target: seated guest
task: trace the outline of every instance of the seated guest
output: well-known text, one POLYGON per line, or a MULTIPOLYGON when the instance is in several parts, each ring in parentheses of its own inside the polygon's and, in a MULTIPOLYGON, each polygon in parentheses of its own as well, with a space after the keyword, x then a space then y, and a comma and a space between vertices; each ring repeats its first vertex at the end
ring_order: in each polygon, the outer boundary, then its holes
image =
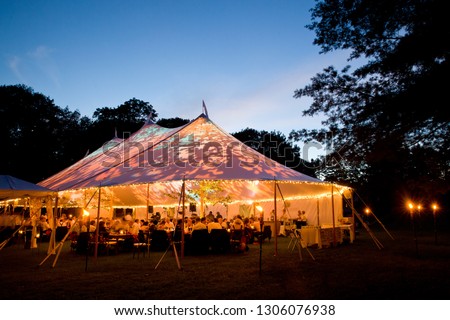
POLYGON ((70 227, 70 220, 68 220, 66 214, 62 214, 60 219, 59 220, 58 226, 65 227, 70 227))
POLYGON ((211 230, 216 229, 222 229, 222 227, 220 223, 219 223, 217 218, 214 218, 214 220, 212 222, 208 223, 207 228, 209 233, 211 233, 211 230))
POLYGON ((232 229, 239 230, 243 230, 244 228, 244 223, 240 216, 241 215, 237 215, 233 220, 232 227, 232 229))
POLYGON ((224 218, 221 223, 222 228, 227 229, 229 228, 229 223, 227 219, 225 218, 224 218))
POLYGON ((251 236, 253 237, 252 242, 254 241, 258 241, 259 237, 262 235, 261 224, 261 218, 256 219, 251 218, 250 221, 250 226, 252 230, 251 236))
POLYGON ((259 219, 259 217, 256 221, 254 218, 250 218, 249 224, 250 228, 251 228, 256 232, 261 232, 261 225, 259 219))
POLYGON ((106 232, 110 232, 111 228, 111 221, 108 219, 107 219, 104 224, 104 227, 106 232))
POLYGON ((163 219, 164 223, 164 230, 174 230, 175 226, 173 222, 172 222, 170 218, 166 217, 167 218, 163 219))
POLYGON ((206 218, 204 217, 202 218, 198 218, 197 217, 196 222, 193 227, 193 231, 196 230, 198 230, 207 229, 206 220, 206 218))
POLYGON ((129 223, 130 227, 128 232, 133 235, 137 236, 139 232, 140 227, 139 220, 137 219, 135 219, 133 223, 133 221, 129 221, 129 223))
POLYGON ((165 230, 165 219, 160 219, 157 224, 157 225, 156 229, 159 230, 165 230))
POLYGON ((51 232, 51 228, 49 222, 48 224, 47 217, 45 215, 41 215, 40 217, 39 226, 41 229, 41 231, 46 232, 48 231, 51 232))
POLYGON ((189 234, 191 233, 193 229, 193 225, 194 225, 192 220, 191 218, 187 218, 185 219, 184 230, 185 234, 189 234))
POLYGON ((211 210, 206 217, 207 220, 209 221, 213 221, 214 217, 213 213, 212 212, 211 210))
POLYGON ((142 231, 145 233, 148 233, 149 231, 149 222, 147 221, 141 220, 140 229, 142 231))
POLYGON ((121 224, 120 220, 116 219, 112 222, 110 229, 111 232, 115 232, 115 233, 119 232, 119 231, 121 228, 121 224))
MULTIPOLYGON (((90 220, 89 227, 89 232, 95 232, 96 228, 96 223, 93 219, 91 222, 90 220)), ((87 223, 81 222, 81 232, 88 232, 87 223)))
POLYGON ((89 232, 95 232, 96 230, 96 222, 97 221, 93 220, 91 222, 90 220, 89 232))
POLYGON ((107 233, 107 230, 105 226, 106 222, 102 220, 102 221, 99 222, 99 235, 103 235, 107 233))

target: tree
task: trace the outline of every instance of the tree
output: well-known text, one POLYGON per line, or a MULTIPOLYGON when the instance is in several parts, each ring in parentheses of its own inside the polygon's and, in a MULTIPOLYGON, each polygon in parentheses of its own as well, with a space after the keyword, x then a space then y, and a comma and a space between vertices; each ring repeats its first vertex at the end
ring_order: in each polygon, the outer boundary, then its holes
POLYGON ((63 109, 55 105, 51 99, 40 93, 35 93, 32 88, 22 85, 0 86, 0 136, 2 155, 0 159, 0 167, 6 173, 34 182, 39 182, 69 165, 82 157, 84 153, 82 141, 86 140, 86 130, 91 121, 87 118, 81 117, 78 111, 71 112, 68 108, 63 109))
POLYGON ((266 131, 258 131, 249 127, 238 132, 231 134, 236 138, 248 146, 269 158, 279 163, 302 173, 315 177, 315 170, 311 163, 310 163, 300 158, 300 148, 288 141, 286 137, 280 132, 274 131, 270 132, 266 131))
MULTIPOLYGON (((323 129, 310 131, 304 130, 293 131, 290 136, 299 140, 314 140, 332 145, 335 150, 328 156, 335 161, 327 160, 322 172, 327 174, 329 179, 350 182, 356 187, 365 186, 370 194, 391 188, 392 200, 399 197, 399 191, 426 196, 432 183, 434 192, 447 192, 450 162, 449 151, 450 118, 446 110, 446 90, 449 86, 450 20, 445 0, 382 0, 378 1, 362 0, 326 0, 317 2, 312 11, 312 21, 308 28, 316 33, 315 44, 321 47, 323 54, 335 50, 349 50, 349 60, 363 64, 351 72, 351 66, 339 71, 331 65, 315 76, 307 86, 295 91, 294 98, 313 97, 312 105, 302 113, 306 116, 314 116, 322 113, 327 116, 323 129), (431 160, 433 169, 423 170, 431 160), (426 180, 426 185, 414 182, 426 180), (423 158, 424 153, 432 158, 423 158)), ((390 200, 387 204, 392 208, 394 203, 390 200)))
POLYGON ((190 120, 188 119, 184 119, 177 117, 173 118, 164 118, 160 119, 155 123, 158 125, 167 128, 175 128, 180 127, 190 122, 190 120))
POLYGON ((104 143, 114 137, 114 134, 121 138, 127 138, 130 134, 135 132, 143 126, 147 120, 155 121, 155 120, 158 115, 153 107, 150 103, 134 98, 133 98, 114 108, 107 107, 97 108, 93 114, 93 122, 90 131, 91 140, 89 141, 91 149, 96 149, 104 143))

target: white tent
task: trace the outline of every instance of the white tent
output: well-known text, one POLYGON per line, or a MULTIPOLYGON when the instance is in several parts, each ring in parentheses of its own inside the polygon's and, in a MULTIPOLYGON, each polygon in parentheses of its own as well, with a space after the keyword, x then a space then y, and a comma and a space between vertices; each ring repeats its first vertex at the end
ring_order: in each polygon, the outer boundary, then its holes
POLYGON ((0 175, 0 201, 12 199, 26 198, 31 197, 44 197, 52 194, 54 192, 49 189, 42 186, 37 185, 30 182, 13 177, 9 175, 0 175))
MULTIPOLYGON (((297 216, 297 210, 305 210, 309 220, 315 224, 335 224, 342 216, 342 194, 350 190, 346 187, 322 181, 286 167, 262 155, 239 141, 212 122, 205 113, 182 127, 174 128, 163 128, 149 121, 138 131, 125 140, 113 139, 96 151, 68 168, 39 183, 39 185, 59 191, 60 203, 69 206, 85 207, 96 191, 101 187, 101 216, 112 216, 114 208, 132 208, 136 217, 147 217, 149 207, 175 210, 180 201, 179 197, 183 180, 185 184, 185 194, 190 195, 189 202, 195 201, 197 206, 213 212, 220 211, 229 217, 241 212, 247 207, 250 213, 256 203, 262 206, 267 215, 274 209, 274 189, 278 192, 277 200, 281 208, 286 207, 293 219, 297 216)), ((94 201, 91 211, 98 212, 94 201)))
MULTIPOLYGON (((14 205, 19 203, 24 206, 32 207, 30 216, 33 221, 33 231, 31 247, 33 248, 37 247, 36 242, 36 221, 39 217, 43 198, 48 198, 48 200, 56 193, 49 189, 9 175, 0 175, 0 201, 2 201, 4 205, 4 212, 6 212, 6 208, 11 207, 5 205, 11 203, 14 205)), ((22 217, 14 214, 5 214, 0 216, 0 226, 3 226, 15 228, 17 224, 22 224, 22 217)), ((3 241, 0 245, 0 250, 5 246, 15 233, 19 231, 18 228, 12 235, 11 237, 3 241)), ((53 218, 51 210, 49 213, 49 217, 53 218)), ((52 201, 47 201, 48 205, 52 201)))

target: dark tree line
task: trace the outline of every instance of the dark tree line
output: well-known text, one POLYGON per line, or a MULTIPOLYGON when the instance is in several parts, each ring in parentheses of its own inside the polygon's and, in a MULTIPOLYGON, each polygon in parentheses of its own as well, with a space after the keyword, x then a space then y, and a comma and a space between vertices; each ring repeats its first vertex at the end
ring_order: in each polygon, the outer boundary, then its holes
POLYGON ((325 0, 318 1, 312 11, 312 21, 307 27, 316 33, 315 43, 326 53, 336 50, 345 50, 349 52, 349 62, 356 61, 360 65, 356 68, 347 67, 339 71, 332 65, 316 75, 307 86, 296 91, 294 98, 311 97, 313 101, 310 107, 304 112, 304 116, 326 115, 322 130, 296 130, 290 136, 299 140, 317 140, 323 143, 332 142, 334 152, 326 159, 319 174, 331 180, 349 183, 355 187, 381 212, 398 211, 408 197, 428 204, 432 199, 448 193, 450 160, 449 145, 450 128, 447 91, 450 86, 449 74, 450 34, 450 16, 445 0, 325 0))
POLYGON ((301 158, 300 148, 287 139, 285 135, 278 131, 273 131, 269 132, 264 130, 259 131, 251 128, 247 128, 232 134, 236 138, 248 146, 269 158, 297 171, 316 178, 315 168, 313 164, 301 158))
MULTIPOLYGON (((0 160, 0 170, 2 174, 9 174, 33 182, 38 182, 56 173, 79 160, 89 153, 97 149, 116 136, 120 138, 125 138, 138 130, 149 120, 163 127, 175 128, 188 123, 189 119, 174 118, 157 120, 158 114, 150 103, 133 98, 114 108, 108 107, 97 108, 93 114, 92 118, 81 116, 78 111, 70 111, 67 107, 63 109, 55 105, 53 100, 40 93, 34 92, 32 88, 21 85, 14 86, 0 86, 0 146, 2 153, 0 160)), ((261 131, 246 129, 234 135, 239 139, 274 160, 310 175, 314 174, 299 157, 298 147, 293 146, 281 133, 261 131)))
POLYGON ((149 103, 133 98, 114 108, 104 107, 96 109, 92 117, 81 116, 79 112, 57 106, 52 99, 40 93, 36 93, 32 88, 22 85, 13 85, 9 86, 0 86, 0 133, 2 156, 0 160, 0 168, 3 174, 9 174, 33 182, 38 182, 54 174, 82 158, 116 136, 123 137, 138 130, 150 116, 150 120, 155 121, 157 114, 154 109, 149 103))

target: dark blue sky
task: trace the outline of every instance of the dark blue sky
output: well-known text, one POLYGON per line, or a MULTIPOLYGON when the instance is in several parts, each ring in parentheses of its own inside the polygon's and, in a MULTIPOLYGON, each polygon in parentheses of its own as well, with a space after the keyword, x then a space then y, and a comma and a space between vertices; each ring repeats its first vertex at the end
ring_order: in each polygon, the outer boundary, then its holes
POLYGON ((301 118, 301 112, 309 102, 297 100, 292 97, 295 89, 303 87, 313 75, 329 65, 342 66, 346 63, 344 53, 319 55, 319 48, 311 44, 315 35, 304 27, 310 22, 309 10, 315 3, 311 0, 255 0, 237 1, 233 0, 147 1, 12 1, 0 0, 0 84, 25 84, 53 98, 58 106, 79 110, 83 115, 91 116, 97 107, 115 107, 134 97, 150 102, 162 118, 179 117, 193 119, 201 113, 202 99, 206 102, 210 118, 229 133, 249 127, 261 130, 277 130, 286 134, 293 129, 318 127, 321 119, 301 118))

